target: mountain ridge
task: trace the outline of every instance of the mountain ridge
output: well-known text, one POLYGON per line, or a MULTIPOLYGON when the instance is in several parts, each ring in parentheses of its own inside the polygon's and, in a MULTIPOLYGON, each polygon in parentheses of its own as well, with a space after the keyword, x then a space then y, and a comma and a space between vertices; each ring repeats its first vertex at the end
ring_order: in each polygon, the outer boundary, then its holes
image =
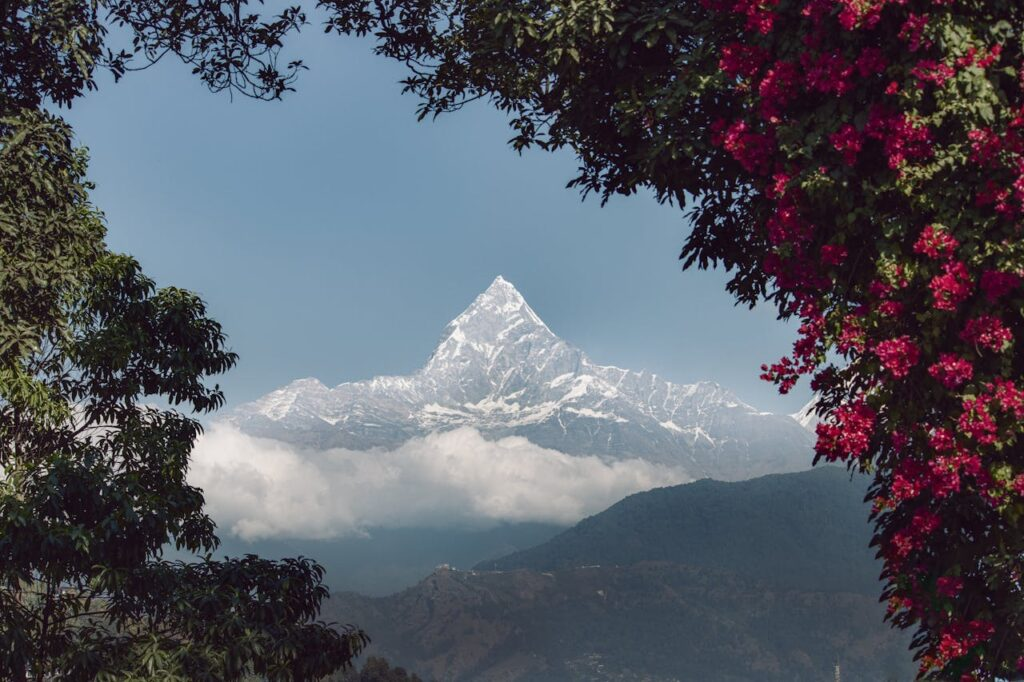
POLYGON ((684 468, 692 478, 711 477, 732 481, 768 473, 806 469, 810 466, 812 435, 790 416, 759 411, 713 381, 676 385, 653 374, 593 363, 582 350, 555 335, 512 284, 500 276, 448 325, 423 367, 407 376, 380 376, 330 387, 315 379, 300 379, 232 411, 226 418, 245 432, 317 449, 338 447, 359 450, 396 447, 410 438, 464 426, 474 427, 489 438, 522 435, 535 444, 575 455, 595 455, 611 459, 641 458, 684 468))
POLYGON ((822 467, 807 472, 773 475, 736 483, 701 481, 634 494, 543 544, 461 572, 442 565, 412 588, 373 599, 349 592, 334 593, 326 606, 326 615, 358 622, 373 634, 372 652, 435 679, 506 682, 575 680, 604 681, 813 682, 832 678, 835 663, 841 663, 843 680, 863 682, 912 679, 915 667, 908 649, 910 634, 893 631, 884 621, 885 606, 879 603, 879 565, 868 545, 871 532, 863 496, 867 482, 838 467, 822 467))
POLYGON ((860 592, 869 595, 878 594, 880 567, 869 544, 872 536, 864 495, 869 484, 863 475, 852 476, 843 466, 822 465, 808 471, 764 476, 740 482, 723 482, 706 479, 632 494, 541 544, 475 565, 476 570, 518 570, 548 571, 600 564, 627 565, 644 561, 666 561, 727 571, 786 589, 860 592), (751 571, 750 556, 773 567, 773 576, 751 571))

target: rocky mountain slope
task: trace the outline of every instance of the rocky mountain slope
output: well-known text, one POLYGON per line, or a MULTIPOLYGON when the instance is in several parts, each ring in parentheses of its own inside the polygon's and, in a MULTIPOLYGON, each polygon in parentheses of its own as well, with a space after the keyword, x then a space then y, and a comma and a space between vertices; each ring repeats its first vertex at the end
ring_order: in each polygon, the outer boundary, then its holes
POLYGON ((595 364, 579 349, 557 337, 534 312, 513 285, 499 276, 469 307, 446 327, 439 343, 424 367, 412 375, 343 383, 331 389, 314 379, 302 379, 234 410, 227 419, 248 433, 319 449, 335 447, 363 450, 376 447, 393 448, 413 437, 464 426, 474 427, 491 439, 518 434, 539 445, 567 453, 615 458, 639 458, 680 466, 693 478, 743 479, 767 473, 806 469, 810 465, 812 435, 790 416, 760 412, 720 386, 710 382, 677 385, 654 375, 595 364))

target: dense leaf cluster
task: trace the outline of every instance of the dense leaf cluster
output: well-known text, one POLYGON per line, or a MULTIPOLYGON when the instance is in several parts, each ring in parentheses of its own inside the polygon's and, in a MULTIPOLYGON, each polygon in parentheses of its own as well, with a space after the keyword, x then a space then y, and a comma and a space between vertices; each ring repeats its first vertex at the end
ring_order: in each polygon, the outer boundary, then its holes
POLYGON ((210 554, 219 546, 213 521, 203 512, 203 492, 188 483, 189 456, 201 428, 195 416, 221 407, 224 397, 208 380, 236 364, 220 326, 208 317, 202 300, 187 290, 157 287, 131 258, 108 252, 102 215, 90 202, 86 152, 73 144, 72 130, 46 107, 69 105, 94 85, 96 69, 107 68, 117 77, 172 54, 186 62, 213 91, 227 89, 258 98, 280 98, 302 64, 277 67, 281 38, 304 22, 300 10, 290 7, 269 22, 246 10, 246 2, 109 2, 45 1, 4 3, 0 11, 0 680, 236 680, 253 674, 268 680, 314 680, 348 665, 368 641, 361 630, 317 621, 320 605, 327 595, 321 566, 306 558, 270 562, 254 556, 214 561, 210 554), (193 556, 189 562, 164 560, 168 545, 193 556), (111 31, 128 40, 127 47, 110 48, 111 31))

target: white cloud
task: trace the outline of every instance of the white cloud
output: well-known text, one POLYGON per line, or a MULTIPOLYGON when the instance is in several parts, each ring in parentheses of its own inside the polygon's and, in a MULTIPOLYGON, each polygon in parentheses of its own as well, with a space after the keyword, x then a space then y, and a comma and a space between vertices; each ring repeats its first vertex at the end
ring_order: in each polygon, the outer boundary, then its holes
POLYGON ((611 462, 595 457, 571 456, 532 444, 521 436, 489 441, 473 428, 462 428, 411 440, 394 450, 304 450, 281 442, 249 436, 226 424, 215 424, 198 440, 189 480, 205 490, 208 511, 222 529, 248 540, 271 537, 331 538, 361 533, 371 527, 419 527, 451 524, 481 526, 502 522, 542 521, 570 524, 601 510, 631 493, 690 480, 683 471, 637 459, 611 462))

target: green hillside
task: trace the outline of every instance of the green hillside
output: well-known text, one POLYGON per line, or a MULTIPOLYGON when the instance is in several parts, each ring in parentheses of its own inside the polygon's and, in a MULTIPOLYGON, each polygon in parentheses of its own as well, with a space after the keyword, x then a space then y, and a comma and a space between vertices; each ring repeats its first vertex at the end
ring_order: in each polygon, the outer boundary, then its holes
POLYGON ((908 652, 909 637, 883 623, 884 606, 879 603, 878 568, 868 547, 870 532, 863 496, 866 483, 837 468, 823 468, 809 472, 771 476, 739 483, 700 482, 636 494, 534 548, 482 563, 473 571, 438 570, 411 589, 377 599, 352 593, 335 594, 328 607, 328 616, 359 623, 374 637, 370 651, 436 680, 524 682, 569 681, 821 682, 833 679, 833 664, 840 662, 844 682, 881 682, 912 679, 915 667, 908 652))
POLYGON ((707 480, 635 494, 540 545, 476 565, 478 570, 506 570, 525 568, 540 571, 594 565, 626 566, 642 561, 664 561, 728 571, 752 577, 778 587, 806 590, 835 590, 877 594, 879 568, 868 545, 871 534, 867 520, 869 508, 863 501, 866 483, 860 476, 851 482, 849 472, 837 467, 820 467, 806 472, 775 475, 734 483, 707 480))

